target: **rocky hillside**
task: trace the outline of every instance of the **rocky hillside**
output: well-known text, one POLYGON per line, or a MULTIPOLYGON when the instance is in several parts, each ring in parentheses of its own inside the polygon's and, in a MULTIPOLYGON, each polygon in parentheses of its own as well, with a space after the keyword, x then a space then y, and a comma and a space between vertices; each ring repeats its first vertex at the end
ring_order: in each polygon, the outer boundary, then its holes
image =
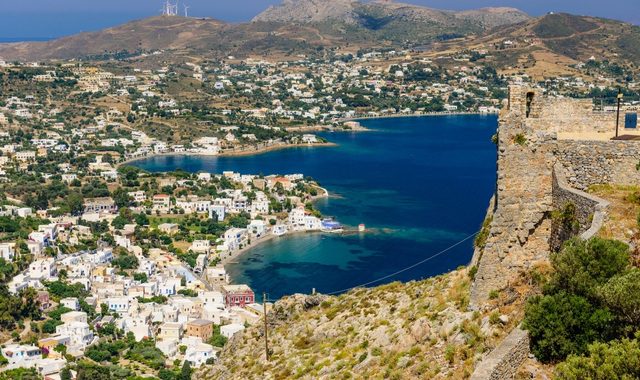
POLYGON ((443 27, 449 23, 458 24, 461 28, 463 23, 482 29, 486 29, 502 25, 518 23, 529 19, 528 15, 521 11, 513 8, 488 8, 476 10, 457 12, 440 10, 414 5, 382 0, 367 3, 353 0, 335 0, 331 1, 309 0, 284 0, 280 5, 272 6, 254 18, 254 21, 265 22, 321 23, 328 22, 341 22, 358 25, 365 28, 372 28, 372 21, 378 21, 380 27, 398 20, 407 21, 419 24, 439 24, 443 27))
POLYGON ((46 42, 31 42, 7 44, 0 44, 0 58, 7 60, 30 60, 119 57, 137 54, 141 52, 166 51, 175 57, 177 53, 192 54, 205 57, 225 57, 229 55, 241 55, 256 52, 267 54, 271 52, 294 51, 298 54, 315 50, 318 44, 335 45, 334 41, 319 35, 317 30, 301 26, 265 23, 228 24, 218 20, 159 16, 134 21, 101 31, 84 33, 46 42))
POLYGON ((581 61, 585 61, 594 56, 600 60, 607 59, 616 60, 620 58, 632 61, 640 60, 640 27, 630 24, 608 19, 559 13, 560 14, 550 14, 521 23, 497 28, 483 38, 484 40, 509 38, 513 40, 531 40, 557 54, 581 61))
POLYGON ((254 18, 254 22, 291 23, 314 27, 326 34, 334 36, 346 36, 351 41, 367 41, 371 39, 396 43, 416 43, 423 44, 438 40, 444 40, 483 32, 497 26, 508 25, 525 21, 531 18, 523 12, 513 8, 488 8, 458 12, 434 9, 420 6, 381 0, 372 2, 364 2, 348 0, 327 1, 311 0, 285 0, 282 4, 271 7, 254 18))
POLYGON ((200 379, 318 379, 341 378, 374 379, 465 378, 471 374, 475 363, 501 339, 520 319, 522 311, 522 300, 528 291, 526 286, 514 285, 495 298, 485 310, 474 312, 468 311, 470 279, 466 269, 427 280, 407 283, 394 283, 370 289, 357 289, 338 297, 293 295, 277 302, 269 315, 269 338, 272 356, 269 362, 265 361, 262 325, 254 326, 235 336, 225 347, 218 365, 203 368, 196 376, 200 379))
POLYGON ((100 31, 80 34, 46 42, 34 42, 10 44, 0 44, 0 58, 7 60, 25 60, 122 57, 137 53, 161 50, 185 52, 202 56, 225 57, 229 55, 246 55, 254 53, 287 53, 303 54, 317 51, 321 47, 336 47, 349 45, 378 47, 405 44, 420 44, 482 32, 497 25, 510 24, 528 19, 524 13, 510 8, 495 8, 461 12, 450 12, 390 2, 359 3, 348 0, 323 1, 313 0, 287 0, 282 5, 270 8, 249 23, 229 24, 217 20, 177 17, 153 17, 128 23, 100 31))
POLYGON ((354 8, 358 2, 351 0, 336 0, 332 1, 312 0, 285 0, 279 5, 271 6, 266 10, 253 18, 253 22, 291 22, 300 23, 323 22, 330 20, 339 20, 347 22, 355 22, 355 17, 354 8))

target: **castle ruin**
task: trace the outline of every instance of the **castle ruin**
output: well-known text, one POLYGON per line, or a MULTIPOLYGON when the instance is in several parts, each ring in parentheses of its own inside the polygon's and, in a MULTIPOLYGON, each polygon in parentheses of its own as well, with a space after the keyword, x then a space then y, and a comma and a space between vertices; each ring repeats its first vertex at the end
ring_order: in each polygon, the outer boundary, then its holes
POLYGON ((640 159, 640 142, 632 139, 640 137, 640 130, 624 128, 624 115, 637 111, 626 106, 621 112, 620 133, 629 139, 624 140, 614 139, 616 127, 616 112, 596 111, 591 99, 558 98, 545 96, 541 89, 522 86, 510 86, 507 103, 500 114, 497 136, 497 178, 496 191, 488 215, 492 220, 484 249, 477 248, 472 262, 478 269, 472 288, 471 301, 472 307, 479 307, 488 299, 490 292, 504 289, 521 271, 526 270, 539 261, 548 259, 557 231, 552 221, 551 212, 570 202, 576 206, 576 215, 580 224, 580 234, 587 238, 597 232, 606 214, 607 202, 585 193, 589 186, 597 184, 640 184, 640 172, 635 168, 640 159))
MULTIPOLYGON (((491 219, 488 238, 484 247, 476 248, 472 262, 478 270, 471 289, 471 308, 479 308, 486 304, 491 292, 505 289, 523 271, 529 270, 536 262, 548 260, 550 252, 560 246, 564 237, 551 216, 552 211, 561 209, 570 203, 575 207, 575 216, 579 225, 578 231, 572 231, 587 239, 595 235, 605 222, 609 202, 584 192, 592 185, 605 184, 636 185, 640 183, 640 132, 637 128, 627 129, 624 124, 625 116, 629 114, 631 120, 637 120, 637 110, 627 106, 621 111, 620 133, 624 138, 616 139, 616 112, 595 111, 591 99, 556 98, 544 96, 540 89, 521 86, 510 86, 508 100, 500 114, 497 135, 498 154, 496 191, 486 216, 491 219)), ((475 367, 471 380, 495 380, 511 378, 529 353, 528 333, 517 327, 475 367)))

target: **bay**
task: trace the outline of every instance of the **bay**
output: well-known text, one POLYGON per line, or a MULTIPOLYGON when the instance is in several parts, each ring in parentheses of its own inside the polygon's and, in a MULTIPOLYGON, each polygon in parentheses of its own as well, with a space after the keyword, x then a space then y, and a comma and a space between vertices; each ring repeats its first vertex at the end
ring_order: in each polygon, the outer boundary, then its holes
POLYGON ((354 133, 342 132, 320 134, 335 143, 336 147, 286 149, 252 156, 231 157, 162 156, 140 160, 132 164, 148 171, 157 172, 181 169, 193 172, 205 171, 215 173, 230 170, 246 174, 284 174, 301 173, 314 177, 332 196, 315 203, 324 215, 333 216, 343 224, 354 227, 361 223, 367 224, 367 233, 342 235, 314 233, 280 237, 255 247, 226 266, 233 283, 248 283, 258 295, 266 291, 271 299, 298 292, 309 293, 313 289, 325 293, 337 292, 363 284, 373 286, 393 281, 407 281, 442 274, 470 261, 473 250, 471 235, 479 229, 495 186, 496 152, 490 136, 496 131, 497 120, 493 114, 370 119, 360 122, 371 131, 354 133), (400 272, 377 282, 372 281, 400 272), (448 250, 463 239, 468 240, 448 250), (426 259, 425 263, 406 269, 426 259), (428 259, 446 249, 437 257, 428 259))

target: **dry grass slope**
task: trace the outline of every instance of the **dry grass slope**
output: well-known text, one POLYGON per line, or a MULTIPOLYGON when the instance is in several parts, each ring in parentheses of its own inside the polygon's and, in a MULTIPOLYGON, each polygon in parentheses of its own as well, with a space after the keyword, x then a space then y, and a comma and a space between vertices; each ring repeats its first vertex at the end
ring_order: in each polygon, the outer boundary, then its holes
POLYGON ((530 291, 527 280, 496 295, 490 306, 481 311, 474 312, 468 311, 470 281, 468 271, 464 269, 426 280, 406 283, 393 283, 369 289, 357 289, 338 297, 293 295, 278 302, 270 314, 270 345, 272 349, 272 361, 265 361, 263 336, 261 325, 255 326, 234 337, 223 351, 219 364, 201 369, 197 378, 212 379, 407 379, 439 378, 460 379, 469 377, 476 362, 516 325, 520 319, 524 296, 530 291))

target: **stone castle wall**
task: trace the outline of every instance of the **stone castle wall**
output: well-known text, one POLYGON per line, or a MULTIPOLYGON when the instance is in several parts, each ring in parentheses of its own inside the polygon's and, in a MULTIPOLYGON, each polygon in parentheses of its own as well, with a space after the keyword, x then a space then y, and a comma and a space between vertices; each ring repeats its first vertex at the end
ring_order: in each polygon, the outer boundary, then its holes
POLYGON ((595 132, 602 133, 615 130, 616 118, 616 114, 612 112, 597 112, 593 110, 592 99, 550 98, 544 98, 539 101, 540 112, 533 117, 527 118, 525 122, 534 130, 555 133, 576 133, 595 132))
POLYGON ((590 220, 599 201, 591 200, 587 194, 563 190, 564 186, 554 186, 554 166, 560 162, 566 172, 567 189, 573 187, 579 190, 586 190, 590 185, 607 183, 624 184, 640 184, 640 171, 635 169, 640 160, 640 142, 603 140, 597 141, 558 140, 558 133, 591 133, 615 130, 615 113, 595 112, 590 99, 551 98, 543 96, 539 89, 532 89, 521 86, 511 86, 507 107, 500 114, 498 133, 497 187, 495 197, 495 206, 489 236, 483 250, 474 253, 474 263, 478 269, 471 291, 471 308, 480 307, 487 299, 491 291, 504 289, 519 272, 527 269, 537 261, 546 259, 550 251, 552 238, 551 212, 569 201, 576 205, 582 232, 591 227, 590 220))
MULTIPOLYGON (((484 250, 475 250, 473 263, 478 269, 471 291, 471 308, 479 308, 488 300, 488 292, 505 288, 520 272, 541 259, 547 260, 552 243, 559 245, 562 241, 552 227, 552 211, 563 207, 568 203, 575 205, 580 237, 588 240, 600 230, 610 203, 579 190, 595 184, 637 184, 640 180, 640 172, 635 168, 640 160, 640 142, 628 141, 588 141, 558 140, 558 133, 573 133, 610 131, 615 125, 615 118, 611 114, 592 112, 591 100, 553 99, 542 98, 539 92, 521 87, 511 87, 508 107, 501 113, 498 131, 498 178, 490 234, 484 250)), ((477 380, 511 379, 529 353, 529 340, 526 332, 516 327, 504 341, 478 364, 471 378, 477 380)))
POLYGON ((611 183, 629 185, 640 183, 640 172, 636 167, 640 161, 640 141, 583 141, 563 140, 556 143, 555 155, 566 170, 567 181, 570 186, 585 191, 590 185, 611 183))
MULTIPOLYGON (((478 270, 471 291, 471 307, 478 307, 486 300, 491 291, 505 288, 514 274, 541 258, 549 251, 549 238, 551 223, 548 215, 552 209, 552 167, 555 160, 552 149, 553 134, 535 131, 525 123, 527 111, 526 94, 521 88, 512 88, 508 107, 501 112, 498 131, 498 166, 495 209, 488 239, 477 266, 478 270)), ((540 113, 533 103, 530 115, 540 113)))
MULTIPOLYGON (((559 162, 555 164, 553 174, 553 204, 555 209, 559 210, 563 208, 568 204, 573 204, 575 207, 577 221, 579 224, 579 229, 578 234, 585 240, 594 236, 600 229, 604 222, 608 208, 611 203, 598 197, 573 188, 568 184, 565 172, 566 171, 562 164, 559 162)), ((552 228, 552 234, 550 238, 550 245, 553 250, 559 250, 563 242, 570 236, 564 236, 561 230, 557 228, 552 228)))

